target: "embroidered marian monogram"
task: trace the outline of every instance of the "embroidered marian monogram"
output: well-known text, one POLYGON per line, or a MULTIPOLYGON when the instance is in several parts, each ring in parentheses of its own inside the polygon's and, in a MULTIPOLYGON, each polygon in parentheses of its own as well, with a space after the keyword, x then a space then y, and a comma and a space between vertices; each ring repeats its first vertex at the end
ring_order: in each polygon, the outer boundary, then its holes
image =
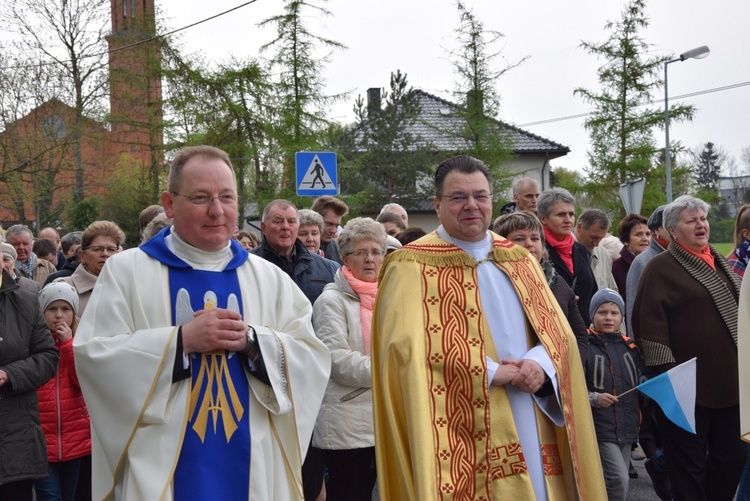
MULTIPOLYGON (((193 423, 192 428, 204 443, 210 415, 213 426, 213 432, 216 433, 218 420, 221 416, 227 444, 238 427, 238 423, 244 415, 242 404, 233 382, 227 362, 234 354, 221 350, 201 354, 200 369, 190 394, 190 403, 189 416, 193 423)), ((177 294, 177 303, 178 317, 187 314, 192 315, 188 290, 182 289, 177 294)), ((214 309, 217 305, 217 295, 211 291, 207 291, 204 295, 204 309, 214 309)), ((236 297, 231 295, 228 308, 238 310, 236 297)))
POLYGON ((194 386, 191 391, 190 418, 194 418, 193 429, 204 443, 209 414, 212 419, 215 434, 217 422, 220 413, 228 443, 236 430, 244 412, 230 376, 225 353, 212 352, 202 354, 201 368, 194 386), (200 406, 196 417, 196 407, 200 397, 200 406), (201 399, 201 390, 206 387, 201 399))

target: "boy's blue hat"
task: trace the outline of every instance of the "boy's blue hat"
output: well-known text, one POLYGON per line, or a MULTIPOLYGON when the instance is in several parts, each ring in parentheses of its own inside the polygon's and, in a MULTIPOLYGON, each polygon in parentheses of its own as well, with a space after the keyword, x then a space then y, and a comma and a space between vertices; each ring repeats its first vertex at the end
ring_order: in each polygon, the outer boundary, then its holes
POLYGON ((624 302, 620 294, 614 290, 609 288, 604 288, 597 291, 591 299, 590 308, 590 316, 593 322, 593 320, 595 313, 602 304, 608 302, 612 302, 617 305, 622 315, 624 315, 625 305, 624 307, 624 302))

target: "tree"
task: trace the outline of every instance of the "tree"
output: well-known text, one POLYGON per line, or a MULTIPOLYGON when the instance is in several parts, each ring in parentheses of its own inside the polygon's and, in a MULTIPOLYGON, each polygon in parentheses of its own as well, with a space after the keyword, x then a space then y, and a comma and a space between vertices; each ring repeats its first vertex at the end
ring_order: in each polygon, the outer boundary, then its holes
POLYGON ((425 192, 419 189, 422 176, 427 177, 432 173, 430 167, 433 161, 427 150, 425 141, 412 131, 420 111, 419 101, 413 89, 408 86, 407 75, 398 70, 390 76, 389 92, 382 92, 382 98, 373 98, 366 107, 360 95, 355 102, 356 123, 353 132, 355 140, 353 155, 355 167, 347 177, 347 181, 358 187, 357 191, 368 191, 371 195, 366 206, 373 211, 384 204, 396 201, 408 205, 424 200, 425 192))
POLYGON ((0 206, 15 215, 15 219, 26 225, 35 217, 37 224, 58 226, 67 201, 54 195, 62 187, 69 187, 72 181, 67 173, 72 172, 71 153, 74 145, 68 132, 73 120, 68 108, 56 98, 59 87, 59 75, 43 64, 24 58, 12 47, 0 46, 0 87, 3 91, 0 95, 0 123, 5 127, 0 134, 0 206))
POLYGON ((263 66, 261 61, 231 59, 222 63, 215 69, 209 69, 199 60, 191 60, 175 57, 167 72, 169 95, 169 107, 174 119, 173 139, 180 145, 211 144, 224 149, 232 159, 238 184, 240 220, 245 218, 244 209, 250 200, 260 201, 274 199, 276 192, 272 108, 265 104, 272 100, 272 87, 267 70, 263 66))
POLYGON ((494 184, 493 191, 499 193, 506 190, 510 184, 510 174, 504 164, 513 157, 513 145, 509 139, 505 127, 498 119, 500 107, 500 97, 496 87, 500 77, 526 60, 526 58, 499 69, 495 67, 495 61, 503 54, 494 47, 504 35, 498 31, 485 29, 483 22, 459 0, 456 4, 460 19, 459 27, 454 31, 457 47, 449 53, 456 78, 453 93, 457 101, 463 104, 459 113, 462 119, 460 128, 451 132, 458 137, 465 139, 471 146, 464 152, 483 160, 493 171, 494 184))
POLYGON ((703 149, 695 152, 695 158, 696 162, 694 176, 699 189, 704 192, 717 192, 719 179, 722 166, 720 162, 720 153, 712 142, 708 142, 704 144, 703 149))
POLYGON ((125 247, 129 248, 136 247, 140 244, 140 229, 138 220, 141 210, 151 204, 150 194, 151 174, 149 166, 144 165, 133 167, 130 162, 126 161, 119 164, 111 177, 111 181, 105 192, 101 205, 101 218, 116 222, 126 235, 125 247))
POLYGON ((343 96, 328 96, 324 94, 324 68, 330 56, 320 52, 346 48, 343 44, 316 34, 309 30, 304 21, 309 10, 328 17, 329 11, 310 0, 285 0, 285 13, 263 20, 258 26, 276 25, 276 38, 260 48, 262 53, 273 49, 272 66, 276 69, 274 94, 276 111, 274 136, 278 145, 284 165, 282 189, 290 187, 294 154, 298 151, 315 150, 327 125, 325 114, 327 108, 343 96))
POLYGON ((75 169, 75 186, 74 195, 77 202, 84 198, 84 165, 81 153, 81 140, 84 117, 101 115, 104 108, 102 100, 106 92, 107 74, 107 63, 105 38, 109 24, 109 2, 105 0, 3 0, 0 6, 0 19, 21 36, 16 49, 30 59, 45 59, 51 63, 51 67, 58 69, 62 78, 61 87, 67 94, 63 100, 74 103, 75 116, 68 132, 72 143, 75 169))
MULTIPOLYGON (((649 25, 645 12, 646 0, 630 0, 623 9, 620 21, 609 21, 604 28, 612 31, 608 39, 601 43, 582 42, 581 46, 589 53, 607 61, 598 71, 598 80, 602 88, 597 91, 579 88, 573 92, 595 107, 592 113, 584 124, 590 135, 591 147, 588 153, 589 166, 586 170, 592 188, 597 191, 591 194, 602 201, 604 210, 621 209, 618 194, 618 186, 626 181, 644 177, 648 184, 653 167, 652 162, 657 150, 652 132, 655 127, 663 126, 663 110, 642 106, 651 100, 652 94, 661 86, 660 71, 664 63, 670 56, 646 57, 651 46, 638 33, 649 25)), ((694 107, 673 103, 670 107, 670 117, 672 121, 691 120, 694 113, 694 107)))

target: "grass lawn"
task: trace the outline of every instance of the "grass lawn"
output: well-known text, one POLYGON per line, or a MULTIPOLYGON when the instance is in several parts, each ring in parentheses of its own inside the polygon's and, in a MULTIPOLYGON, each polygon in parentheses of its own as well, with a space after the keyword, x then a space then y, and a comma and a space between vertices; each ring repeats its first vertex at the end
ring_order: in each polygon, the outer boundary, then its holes
POLYGON ((715 243, 711 242, 711 245, 721 254, 726 257, 734 248, 734 247, 733 243, 715 243))

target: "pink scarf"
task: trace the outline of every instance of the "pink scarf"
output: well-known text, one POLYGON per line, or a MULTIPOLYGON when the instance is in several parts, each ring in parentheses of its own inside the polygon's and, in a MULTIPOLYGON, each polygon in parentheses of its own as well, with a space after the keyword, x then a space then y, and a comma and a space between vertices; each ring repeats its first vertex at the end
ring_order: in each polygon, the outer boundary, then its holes
POLYGON ((359 296, 360 302, 360 317, 363 342, 366 355, 370 355, 371 326, 373 309, 378 286, 378 282, 365 282, 360 280, 355 277, 347 266, 342 266, 341 272, 355 293, 359 296))

